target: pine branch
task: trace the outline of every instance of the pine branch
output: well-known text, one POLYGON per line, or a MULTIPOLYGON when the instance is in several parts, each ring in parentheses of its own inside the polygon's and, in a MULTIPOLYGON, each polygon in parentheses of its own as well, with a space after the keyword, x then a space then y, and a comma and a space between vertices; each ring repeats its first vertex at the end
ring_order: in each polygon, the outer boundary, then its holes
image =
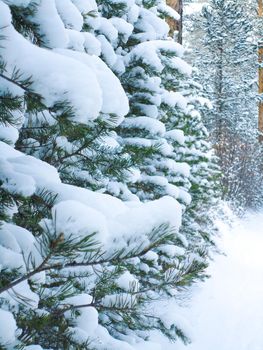
POLYGON ((47 270, 46 264, 49 260, 51 258, 51 254, 49 254, 37 268, 28 273, 14 281, 5 286, 0 289, 0 294, 13 288, 17 285, 39 273, 43 271, 47 270))
POLYGON ((102 305, 97 302, 93 302, 88 304, 75 305, 71 305, 61 310, 57 310, 53 313, 57 316, 61 315, 68 311, 72 311, 78 309, 84 308, 93 307, 100 311, 105 311, 124 312, 135 312, 134 307, 130 307, 124 306, 125 307, 111 306, 106 306, 102 305))
MULTIPOLYGON (((85 267, 99 265, 107 264, 111 264, 116 265, 121 263, 126 260, 142 256, 162 244, 164 240, 174 234, 169 231, 168 235, 167 231, 169 227, 168 225, 162 225, 154 229, 150 236, 153 240, 160 230, 164 230, 162 236, 155 241, 155 240, 149 245, 145 248, 141 250, 133 250, 129 252, 124 255, 124 249, 111 255, 110 257, 97 260, 92 260, 94 259, 94 255, 89 257, 89 260, 78 263, 74 261, 67 263, 61 263, 46 265, 53 256, 57 254, 56 249, 60 246, 61 242, 58 240, 56 245, 52 248, 50 252, 39 266, 30 272, 10 283, 4 287, 0 289, 0 294, 14 287, 24 281, 28 279, 41 272, 53 270, 60 270, 64 268, 68 268, 85 267)), ((98 250, 95 255, 96 258, 98 256, 103 257, 106 253, 102 253, 98 250)), ((70 248, 74 250, 74 246, 70 248)), ((61 249, 58 250, 60 253, 61 249)))
POLYGON ((5 75, 1 73, 0 72, 0 77, 15 85, 24 90, 28 92, 28 93, 32 93, 32 91, 26 86, 21 83, 20 83, 13 79, 8 77, 5 75))

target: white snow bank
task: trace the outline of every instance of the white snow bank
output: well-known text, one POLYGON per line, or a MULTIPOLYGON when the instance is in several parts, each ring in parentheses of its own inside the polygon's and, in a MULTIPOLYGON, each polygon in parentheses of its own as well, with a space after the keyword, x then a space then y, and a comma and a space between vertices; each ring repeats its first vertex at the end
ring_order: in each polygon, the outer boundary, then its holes
POLYGON ((208 272, 212 277, 203 285, 196 288, 194 297, 191 301, 190 306, 184 310, 185 317, 190 321, 192 328, 193 336, 192 338, 193 342, 190 346, 186 347, 182 345, 178 346, 178 350, 232 350, 236 349, 241 350, 261 350, 263 342, 262 324, 263 320, 263 301, 262 297, 263 293, 263 263, 262 256, 263 236, 262 231, 263 213, 249 214, 246 219, 238 221, 235 226, 231 229, 226 225, 220 223, 220 228, 222 232, 222 240, 221 245, 227 256, 217 256, 214 262, 211 266, 208 272))

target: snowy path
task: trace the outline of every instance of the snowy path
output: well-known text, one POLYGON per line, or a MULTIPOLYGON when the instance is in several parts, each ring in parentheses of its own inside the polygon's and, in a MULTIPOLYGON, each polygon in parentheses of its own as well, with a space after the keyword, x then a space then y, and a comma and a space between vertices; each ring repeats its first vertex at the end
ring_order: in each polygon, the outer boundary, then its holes
POLYGON ((263 350, 263 213, 250 215, 247 219, 242 221, 233 229, 229 232, 225 232, 223 239, 224 247, 227 257, 219 256, 212 265, 209 272, 213 276, 197 292, 192 302, 192 308, 187 311, 187 318, 190 319, 193 327, 193 342, 189 347, 180 346, 175 348, 175 350, 263 350))

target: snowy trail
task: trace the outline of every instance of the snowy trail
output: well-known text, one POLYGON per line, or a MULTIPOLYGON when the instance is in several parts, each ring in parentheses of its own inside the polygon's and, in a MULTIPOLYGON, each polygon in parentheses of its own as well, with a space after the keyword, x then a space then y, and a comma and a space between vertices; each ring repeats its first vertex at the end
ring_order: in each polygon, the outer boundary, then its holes
POLYGON ((227 257, 219 256, 212 265, 209 272, 212 276, 197 292, 191 303, 192 307, 186 311, 188 320, 192 323, 193 331, 192 338, 193 342, 189 347, 180 346, 176 350, 263 350, 263 213, 258 214, 252 214, 245 220, 239 222, 231 231, 225 230, 223 237, 223 247, 227 257))

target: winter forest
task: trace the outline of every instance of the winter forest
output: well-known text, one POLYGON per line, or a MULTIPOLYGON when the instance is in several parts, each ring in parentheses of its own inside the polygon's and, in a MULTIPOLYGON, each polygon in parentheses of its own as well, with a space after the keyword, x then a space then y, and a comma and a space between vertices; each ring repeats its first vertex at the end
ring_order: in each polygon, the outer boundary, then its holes
POLYGON ((0 0, 0 350, 263 350, 263 263, 262 259, 263 227, 263 0, 0 0))

